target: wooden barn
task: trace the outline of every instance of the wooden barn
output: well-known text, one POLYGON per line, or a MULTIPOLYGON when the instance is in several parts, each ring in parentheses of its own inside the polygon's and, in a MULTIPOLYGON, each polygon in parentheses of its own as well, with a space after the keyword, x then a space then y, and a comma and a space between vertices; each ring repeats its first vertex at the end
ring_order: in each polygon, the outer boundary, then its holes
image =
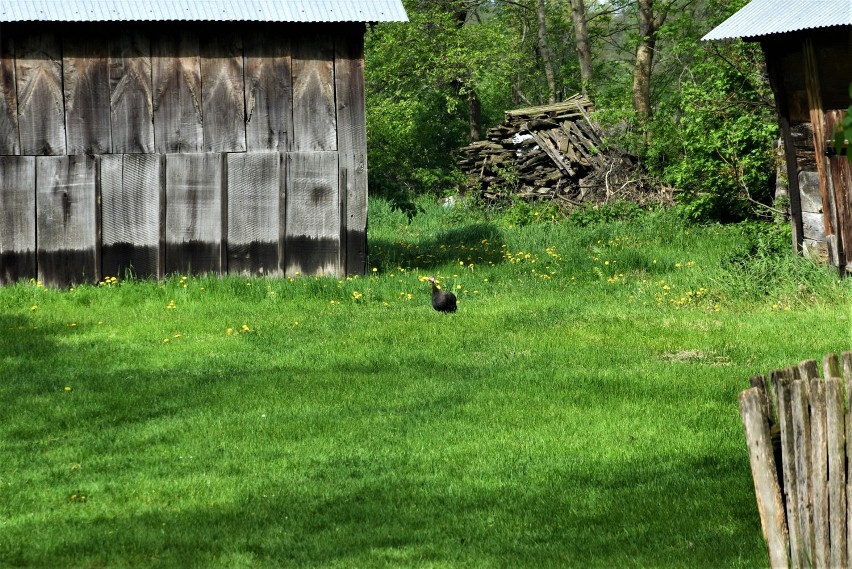
POLYGON ((366 23, 407 20, 401 0, 149 0, 0 0, 0 284, 33 278, 58 286, 97 281, 107 276, 159 277, 171 273, 201 273, 275 275, 364 273, 366 265, 367 165, 363 64, 363 42, 366 23))
POLYGON ((852 0, 753 0, 747 5, 705 36, 703 40, 721 40, 735 38, 760 42, 765 55, 770 82, 775 96, 786 162, 793 229, 794 248, 812 257, 826 260, 843 272, 852 272, 852 177, 846 156, 838 155, 833 147, 833 134, 850 104, 850 83, 852 79, 852 0))

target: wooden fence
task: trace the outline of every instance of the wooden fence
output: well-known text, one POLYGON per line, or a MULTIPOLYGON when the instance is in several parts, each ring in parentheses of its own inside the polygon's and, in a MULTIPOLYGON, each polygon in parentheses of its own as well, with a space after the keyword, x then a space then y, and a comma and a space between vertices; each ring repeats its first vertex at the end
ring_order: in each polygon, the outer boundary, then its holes
POLYGON ((852 409, 846 402, 846 393, 852 393, 852 350, 838 358, 834 353, 823 357, 821 378, 816 360, 803 361, 798 365, 772 372, 768 377, 761 375, 751 377, 751 387, 740 393, 739 402, 746 435, 759 513, 772 567, 824 567, 841 568, 852 567, 852 461, 846 459, 852 456, 852 409))

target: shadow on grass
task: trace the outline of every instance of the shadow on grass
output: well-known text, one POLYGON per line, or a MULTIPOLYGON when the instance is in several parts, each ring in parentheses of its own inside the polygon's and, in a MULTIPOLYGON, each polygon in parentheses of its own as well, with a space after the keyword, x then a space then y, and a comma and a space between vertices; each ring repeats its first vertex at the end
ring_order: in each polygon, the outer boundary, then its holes
POLYGON ((516 475, 518 480, 494 488, 429 475, 421 463, 419 472, 387 473, 377 478, 375 461, 349 461, 349 476, 342 477, 339 463, 330 456, 327 464, 317 464, 302 486, 283 486, 272 472, 262 479, 244 479, 245 494, 228 504, 212 494, 206 506, 188 510, 162 503, 140 511, 126 511, 116 516, 85 515, 88 504, 77 505, 77 515, 65 515, 65 522, 49 521, 30 528, 32 541, 40 535, 63 536, 60 542, 40 549, 38 556, 26 551, 28 540, 0 556, 5 562, 60 567, 80 566, 241 567, 323 567, 424 566, 471 567, 728 567, 766 565, 760 554, 758 513, 730 500, 740 497, 747 483, 734 463, 721 461, 712 468, 713 477, 702 478, 701 457, 674 466, 693 475, 673 478, 669 466, 639 471, 627 464, 612 473, 619 483, 607 485, 563 470, 545 484, 516 475))
POLYGON ((468 265, 472 263, 478 266, 487 265, 495 265, 503 262, 503 241, 499 230, 494 224, 480 223, 442 231, 433 238, 426 238, 414 243, 403 240, 392 240, 376 238, 370 238, 368 245, 372 264, 379 266, 384 270, 394 270, 399 267, 410 268, 429 269, 445 265, 458 265, 460 261, 468 265))

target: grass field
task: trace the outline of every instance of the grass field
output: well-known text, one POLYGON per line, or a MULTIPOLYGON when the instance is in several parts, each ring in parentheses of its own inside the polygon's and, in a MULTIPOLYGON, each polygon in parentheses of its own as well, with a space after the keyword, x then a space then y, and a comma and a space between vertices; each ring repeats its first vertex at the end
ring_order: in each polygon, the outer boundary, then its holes
POLYGON ((736 399, 751 375, 850 348, 851 283, 786 252, 786 237, 770 225, 694 226, 683 223, 674 211, 584 219, 584 223, 541 223, 545 210, 502 216, 429 204, 410 222, 382 201, 371 202, 369 275, 355 278, 223 279, 177 275, 161 283, 118 279, 69 291, 47 290, 32 282, 0 289, 0 465, 0 567, 750 567, 767 565, 736 399), (447 316, 431 310, 426 276, 433 274, 459 297, 459 312, 447 316))

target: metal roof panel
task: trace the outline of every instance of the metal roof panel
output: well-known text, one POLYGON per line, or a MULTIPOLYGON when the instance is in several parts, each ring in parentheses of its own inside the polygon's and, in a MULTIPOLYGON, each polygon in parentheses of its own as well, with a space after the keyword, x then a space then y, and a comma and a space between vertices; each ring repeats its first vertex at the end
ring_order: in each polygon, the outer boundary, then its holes
POLYGON ((250 0, 243 2, 217 0, 0 0, 0 22, 35 21, 74 21, 85 22, 108 21, 255 21, 278 22, 396 22, 409 21, 401 0, 250 0))
POLYGON ((764 36, 766 35, 842 25, 852 25, 852 0, 753 0, 703 37, 701 41, 764 36))

